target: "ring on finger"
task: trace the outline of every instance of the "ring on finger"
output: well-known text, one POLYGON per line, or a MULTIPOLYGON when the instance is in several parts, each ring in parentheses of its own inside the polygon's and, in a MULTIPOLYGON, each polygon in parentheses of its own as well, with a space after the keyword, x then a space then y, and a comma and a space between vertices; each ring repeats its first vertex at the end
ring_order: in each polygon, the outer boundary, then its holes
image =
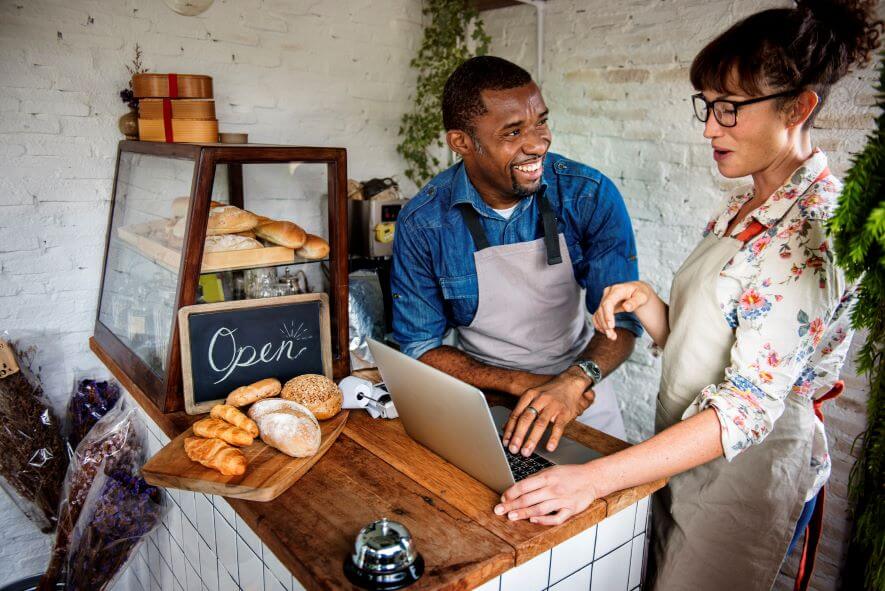
POLYGON ((526 409, 526 411, 531 411, 533 412, 535 417, 537 417, 540 413, 540 411, 534 407, 532 406, 528 406, 526 409))

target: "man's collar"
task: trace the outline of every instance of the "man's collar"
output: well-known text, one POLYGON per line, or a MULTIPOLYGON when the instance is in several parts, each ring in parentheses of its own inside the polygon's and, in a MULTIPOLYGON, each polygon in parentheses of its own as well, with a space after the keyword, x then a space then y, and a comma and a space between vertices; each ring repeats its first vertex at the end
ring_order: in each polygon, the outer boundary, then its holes
MULTIPOLYGON (((465 203, 472 205, 477 212, 488 217, 497 216, 493 209, 485 202, 469 178, 463 161, 455 165, 459 167, 453 178, 450 208, 465 203)), ((514 215, 518 213, 532 201, 534 197, 529 197, 521 201, 514 215)), ((542 185, 546 184, 542 177, 542 185)))

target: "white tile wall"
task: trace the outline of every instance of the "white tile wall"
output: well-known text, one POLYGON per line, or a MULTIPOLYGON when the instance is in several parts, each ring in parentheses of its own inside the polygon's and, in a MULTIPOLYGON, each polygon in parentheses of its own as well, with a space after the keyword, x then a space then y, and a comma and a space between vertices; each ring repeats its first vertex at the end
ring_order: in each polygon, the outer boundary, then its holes
MULTIPOLYGON (((144 540, 115 586, 115 591, 305 591, 300 583, 223 498, 167 488, 165 495, 168 510, 161 525, 144 540)), ((478 591, 636 591, 641 584, 645 556, 649 500, 644 499, 550 550, 478 587, 478 591)), ((149 448, 158 449, 170 441, 143 412, 141 417, 148 428, 149 448)))

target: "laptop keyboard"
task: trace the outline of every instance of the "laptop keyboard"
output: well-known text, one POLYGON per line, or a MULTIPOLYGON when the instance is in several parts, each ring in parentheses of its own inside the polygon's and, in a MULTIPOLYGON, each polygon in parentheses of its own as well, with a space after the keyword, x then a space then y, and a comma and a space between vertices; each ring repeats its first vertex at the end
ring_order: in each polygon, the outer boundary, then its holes
POLYGON ((553 463, 534 453, 527 457, 517 454, 512 454, 505 445, 504 451, 515 481, 519 481, 543 469, 554 465, 553 463))

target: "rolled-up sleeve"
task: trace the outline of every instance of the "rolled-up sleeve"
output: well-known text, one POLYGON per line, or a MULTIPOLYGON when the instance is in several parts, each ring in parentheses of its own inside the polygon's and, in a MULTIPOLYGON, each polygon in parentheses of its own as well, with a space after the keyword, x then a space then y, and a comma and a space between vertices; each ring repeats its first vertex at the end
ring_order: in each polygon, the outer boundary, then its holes
MULTIPOLYGON (((585 229, 583 239, 583 252, 587 265, 587 276, 578 280, 586 290, 586 305, 589 312, 594 313, 598 307, 605 288, 613 284, 639 280, 635 238, 629 214, 620 192, 610 180, 602 176, 594 199, 583 199, 578 209, 585 229)), ((643 328, 634 313, 621 312, 615 316, 615 326, 629 330, 638 337, 643 334, 643 328)))
POLYGON ((441 346, 447 323, 444 313, 442 295, 431 266, 431 254, 421 230, 411 224, 399 222, 394 241, 391 280, 391 289, 393 301, 393 320, 394 338, 401 347, 402 352, 416 359, 428 351, 441 346))
POLYGON ((749 447, 763 441, 784 411, 786 400, 803 372, 813 364, 815 352, 819 349, 845 289, 844 275, 838 270, 829 254, 823 227, 819 222, 809 223, 808 231, 795 233, 778 248, 773 244, 767 246, 756 280, 743 288, 737 303, 737 325, 729 365, 725 370, 723 382, 706 386, 682 416, 687 418, 708 408, 715 408, 721 427, 721 438, 725 457, 730 460, 749 447))

